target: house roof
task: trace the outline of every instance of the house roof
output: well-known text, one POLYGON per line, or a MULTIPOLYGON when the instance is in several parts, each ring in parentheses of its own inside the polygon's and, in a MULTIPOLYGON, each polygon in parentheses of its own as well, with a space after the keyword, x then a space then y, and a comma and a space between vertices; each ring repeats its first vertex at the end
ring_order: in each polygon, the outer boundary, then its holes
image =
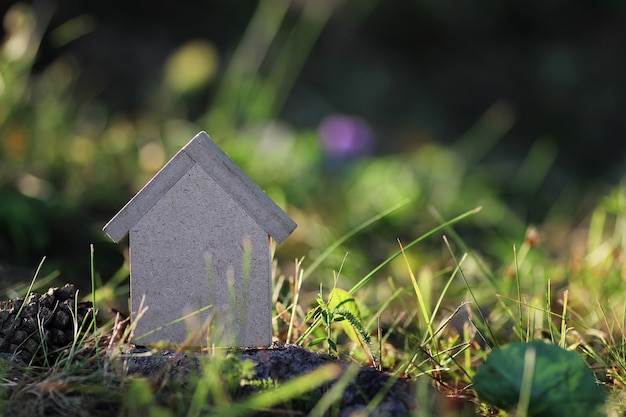
POLYGON ((210 138, 206 132, 200 132, 189 142, 103 227, 104 232, 115 242, 119 242, 129 231, 190 168, 197 164, 244 209, 247 214, 253 219, 275 240, 280 243, 289 236, 296 226, 292 219, 249 178, 210 138))

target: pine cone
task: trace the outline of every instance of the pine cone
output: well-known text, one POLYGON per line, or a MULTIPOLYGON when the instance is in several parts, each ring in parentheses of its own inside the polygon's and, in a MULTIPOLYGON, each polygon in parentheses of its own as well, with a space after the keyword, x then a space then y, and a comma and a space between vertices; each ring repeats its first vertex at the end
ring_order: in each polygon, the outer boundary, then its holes
POLYGON ((62 351, 73 343, 75 337, 87 330, 92 329, 91 322, 93 315, 92 303, 88 302, 75 303, 76 289, 71 283, 59 288, 50 288, 46 294, 31 293, 26 299, 22 298, 0 302, 0 353, 9 354, 27 363, 42 364, 54 358, 62 351))

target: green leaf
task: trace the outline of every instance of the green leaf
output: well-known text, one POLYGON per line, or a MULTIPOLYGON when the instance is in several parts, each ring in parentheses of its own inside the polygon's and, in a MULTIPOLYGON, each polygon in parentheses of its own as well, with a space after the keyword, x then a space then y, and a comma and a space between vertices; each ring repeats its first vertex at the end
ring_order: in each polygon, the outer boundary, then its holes
POLYGON ((329 339, 328 337, 327 342, 331 351, 335 353, 337 353, 337 347, 335 342, 330 338, 329 339))
POLYGON ((318 315, 320 310, 320 307, 316 307, 316 308, 309 311, 305 317, 305 322, 309 321, 310 320, 318 315))
POLYGON ((310 346, 314 346, 318 344, 322 343, 328 339, 325 337, 319 337, 315 339, 308 344, 309 348, 310 346))
POLYGON ((474 388, 480 399, 505 410, 513 410, 519 405, 527 409, 526 416, 531 417, 565 416, 572 417, 596 415, 604 401, 604 392, 596 382, 595 377, 582 358, 574 352, 565 350, 555 345, 538 341, 527 343, 513 343, 492 352, 487 359, 478 369, 474 379, 474 388))
MULTIPOLYGON (((332 311, 342 310, 346 310, 359 320, 360 318, 360 313, 356 302, 353 296, 348 292, 339 288, 334 288, 330 295, 329 306, 332 311)), ((357 331, 354 329, 350 322, 345 321, 345 317, 341 316, 336 318, 340 319, 339 322, 347 336, 354 342, 358 344, 361 344, 357 331)))

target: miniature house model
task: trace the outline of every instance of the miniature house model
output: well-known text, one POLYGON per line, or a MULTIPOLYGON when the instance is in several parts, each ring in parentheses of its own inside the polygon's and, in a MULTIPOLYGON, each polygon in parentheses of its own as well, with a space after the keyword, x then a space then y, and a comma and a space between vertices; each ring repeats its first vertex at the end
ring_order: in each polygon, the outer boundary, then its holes
POLYGON ((280 244, 297 226, 204 132, 200 132, 185 146, 113 217, 103 230, 116 243, 129 233, 130 258, 131 308, 136 343, 145 344, 162 341, 174 344, 190 343, 196 345, 214 344, 244 347, 265 346, 271 344, 271 324, 270 237, 280 244))

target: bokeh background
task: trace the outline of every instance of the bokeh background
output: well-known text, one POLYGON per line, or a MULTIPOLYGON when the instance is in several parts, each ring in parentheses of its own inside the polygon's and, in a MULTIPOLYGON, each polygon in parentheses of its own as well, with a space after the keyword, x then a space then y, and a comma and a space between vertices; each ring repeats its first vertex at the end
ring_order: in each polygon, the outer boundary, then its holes
MULTIPOLYGON (((89 289, 90 244, 94 244, 95 271, 102 282, 114 281, 126 289, 125 246, 109 243, 100 229, 198 130, 205 130, 300 226, 278 252, 279 263, 287 275, 295 258, 305 257, 305 267, 337 239, 371 217, 403 201, 409 202, 338 248, 316 272, 317 281, 328 280, 343 263, 342 275, 354 280, 397 249, 396 238, 412 239, 445 219, 480 205, 484 210, 457 229, 486 259, 499 257, 524 237, 529 225, 540 225, 555 243, 622 179, 625 167, 626 135, 626 3, 618 1, 506 1, 474 2, 376 0, 146 1, 89 2, 76 0, 0 3, 3 20, 0 55, 0 280, 4 286, 29 280, 44 255, 42 275, 56 282, 74 282, 89 289)), ((423 246, 416 261, 423 263, 442 251, 440 239, 423 246)))

